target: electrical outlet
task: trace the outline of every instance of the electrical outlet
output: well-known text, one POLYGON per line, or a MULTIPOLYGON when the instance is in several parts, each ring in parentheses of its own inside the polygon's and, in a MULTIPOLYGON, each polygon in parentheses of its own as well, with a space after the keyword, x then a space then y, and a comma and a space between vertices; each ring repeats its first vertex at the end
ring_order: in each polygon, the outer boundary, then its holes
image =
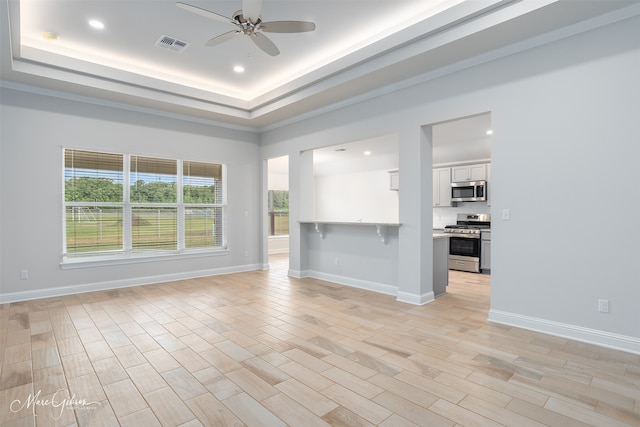
POLYGON ((29 278, 29 271, 27 270, 21 270, 20 273, 20 278, 21 280, 25 280, 29 278))
POLYGON ((609 300, 601 299, 599 299, 598 302, 598 311, 602 313, 608 313, 609 311, 609 300))
POLYGON ((340 261, 338 257, 336 257, 334 261, 335 265, 335 266, 339 266, 340 265, 340 261))
POLYGON ((502 220, 510 220, 510 209, 503 209, 502 212, 502 220))

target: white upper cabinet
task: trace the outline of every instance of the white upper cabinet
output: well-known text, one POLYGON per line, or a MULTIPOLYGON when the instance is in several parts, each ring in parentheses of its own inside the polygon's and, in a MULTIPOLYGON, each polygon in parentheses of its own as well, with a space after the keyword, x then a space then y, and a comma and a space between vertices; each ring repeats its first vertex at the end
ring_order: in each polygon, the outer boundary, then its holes
POLYGON ((487 164, 474 164, 476 165, 459 166, 451 168, 451 182, 478 181, 482 181, 487 179, 487 172, 486 168, 487 164))
POLYGON ((389 175, 389 184, 390 190, 394 191, 398 191, 399 189, 399 171, 397 170, 391 170, 393 171, 388 171, 389 175))
POLYGON ((433 207, 451 207, 451 168, 439 168, 437 169, 433 169, 433 207))

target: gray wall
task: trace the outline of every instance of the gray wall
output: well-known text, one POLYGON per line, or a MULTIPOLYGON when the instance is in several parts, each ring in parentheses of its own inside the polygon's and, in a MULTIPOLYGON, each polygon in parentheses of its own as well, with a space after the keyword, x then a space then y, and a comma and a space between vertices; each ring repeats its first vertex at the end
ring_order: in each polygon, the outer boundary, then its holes
MULTIPOLYGON (((496 321, 640 352, 640 274, 635 261, 640 258, 637 231, 619 232, 611 227, 640 210, 640 197, 632 190, 640 156, 640 103, 640 58, 639 17, 630 19, 427 82, 336 111, 262 134, 263 158, 289 154, 292 202, 298 201, 300 171, 296 159, 302 150, 400 131, 400 170, 402 186, 400 193, 399 288, 407 285, 405 281, 425 282, 430 274, 430 244, 424 241, 426 221, 431 228, 431 211, 423 199, 430 196, 431 178, 429 156, 423 154, 422 163, 410 160, 417 152, 416 144, 429 142, 419 130, 421 126, 490 111, 494 133, 492 139, 492 297, 490 318, 496 321), (610 299, 610 314, 597 313, 597 299, 610 299), (423 264, 402 261, 403 254, 419 254, 423 264), (511 221, 500 221, 502 209, 511 209, 511 221)), ((295 225, 297 206, 292 206, 291 270, 320 263, 307 257, 331 257, 307 251, 295 225)), ((351 273, 364 277, 365 271, 351 273)))
POLYGON ((385 244, 377 237, 375 225, 326 225, 324 229, 324 238, 317 232, 312 224, 303 224, 302 231, 303 250, 308 254, 309 261, 302 275, 307 275, 396 296, 398 289, 398 227, 390 226, 387 230, 385 244))
MULTIPOLYGON (((1 295, 34 296, 164 280, 196 275, 256 268, 266 263, 262 195, 266 188, 263 159, 290 154, 291 232, 290 269, 300 271, 312 266, 329 273, 332 250, 314 249, 304 239, 309 230, 296 222, 304 210, 299 151, 398 132, 400 144, 400 230, 391 247, 375 247, 393 257, 397 248, 397 282, 387 279, 400 293, 420 299, 430 291, 432 264, 431 152, 429 124, 485 112, 492 113, 492 194, 493 234, 491 319, 498 321, 640 352, 640 274, 635 262, 640 256, 637 230, 621 232, 611 226, 624 223, 640 209, 640 198, 624 184, 635 183, 640 155, 640 104, 640 40, 637 36, 638 17, 381 96, 340 110, 263 133, 260 151, 254 134, 51 97, 2 89, 0 164, 1 295), (71 270, 60 270, 62 206, 62 147, 130 152, 141 154, 225 162, 229 165, 229 253, 223 256, 71 270), (610 299, 610 314, 597 312, 597 299, 610 299), (502 209, 511 209, 511 221, 499 221, 502 209), (31 271, 29 280, 18 280, 22 268, 31 271)), ((343 268, 354 281, 367 277, 366 268, 347 257, 343 268)))
POLYGON ((1 159, 1 286, 0 301, 31 298, 108 287, 115 287, 257 268, 262 257, 260 241, 260 173, 258 136, 252 133, 226 130, 193 122, 188 122, 130 111, 51 97, 3 88, 2 95, 1 159), (226 163, 228 167, 228 251, 224 255, 67 270, 60 269, 62 246, 62 218, 63 147, 226 163), (20 280, 20 270, 29 270, 29 280, 20 280))

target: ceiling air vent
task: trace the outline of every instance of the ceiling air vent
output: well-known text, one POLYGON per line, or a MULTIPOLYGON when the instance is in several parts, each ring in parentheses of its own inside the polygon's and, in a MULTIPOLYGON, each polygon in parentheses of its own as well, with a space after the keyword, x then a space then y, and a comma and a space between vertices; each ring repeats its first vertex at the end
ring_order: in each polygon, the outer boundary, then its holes
POLYGON ((181 41, 169 36, 164 35, 154 44, 157 46, 169 49, 175 51, 179 53, 183 52, 189 45, 187 42, 181 41))

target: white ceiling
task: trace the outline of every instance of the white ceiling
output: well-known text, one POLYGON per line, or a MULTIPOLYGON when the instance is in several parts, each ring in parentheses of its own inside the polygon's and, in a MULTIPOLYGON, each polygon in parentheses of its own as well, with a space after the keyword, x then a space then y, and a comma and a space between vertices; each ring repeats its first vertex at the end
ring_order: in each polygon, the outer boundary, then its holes
MULTIPOLYGON (((387 91, 429 76, 466 67, 490 58, 547 42, 578 30, 575 25, 594 26, 593 18, 610 21, 638 13, 638 0, 605 0, 583 1, 528 0, 262 0, 262 21, 297 20, 316 22, 316 31, 296 34, 266 34, 280 49, 280 55, 272 57, 261 51, 247 36, 239 35, 220 45, 209 47, 203 45, 212 37, 234 29, 232 25, 187 12, 168 0, 9 0, 2 4, 0 74, 3 85, 91 98, 141 109, 148 109, 260 131, 379 91, 387 91), (163 34, 190 43, 181 54, 155 45, 163 34), (98 19, 106 25, 102 31, 88 26, 89 19, 98 19), (242 75, 233 72, 234 65, 243 65, 246 70, 242 75), (46 40, 44 32, 54 33, 58 39, 46 40)), ((229 17, 244 4, 242 0, 202 1, 183 0, 190 4, 229 17)))
POLYGON ((373 170, 398 169, 398 152, 399 146, 398 135, 390 134, 336 145, 314 150, 313 163, 314 175, 330 175, 361 172, 373 170))
MULTIPOLYGON (((342 143, 314 150, 314 175, 328 175, 354 173, 375 170, 391 170, 399 168, 399 142, 397 134, 389 134, 376 137, 342 143)), ((483 113, 474 116, 454 119, 447 122, 432 124, 432 133, 433 161, 434 165, 451 164, 491 159, 491 136, 487 134, 491 127, 491 113, 483 113)), ((268 165, 279 173, 287 173, 277 167, 288 163, 276 163, 268 165)))

